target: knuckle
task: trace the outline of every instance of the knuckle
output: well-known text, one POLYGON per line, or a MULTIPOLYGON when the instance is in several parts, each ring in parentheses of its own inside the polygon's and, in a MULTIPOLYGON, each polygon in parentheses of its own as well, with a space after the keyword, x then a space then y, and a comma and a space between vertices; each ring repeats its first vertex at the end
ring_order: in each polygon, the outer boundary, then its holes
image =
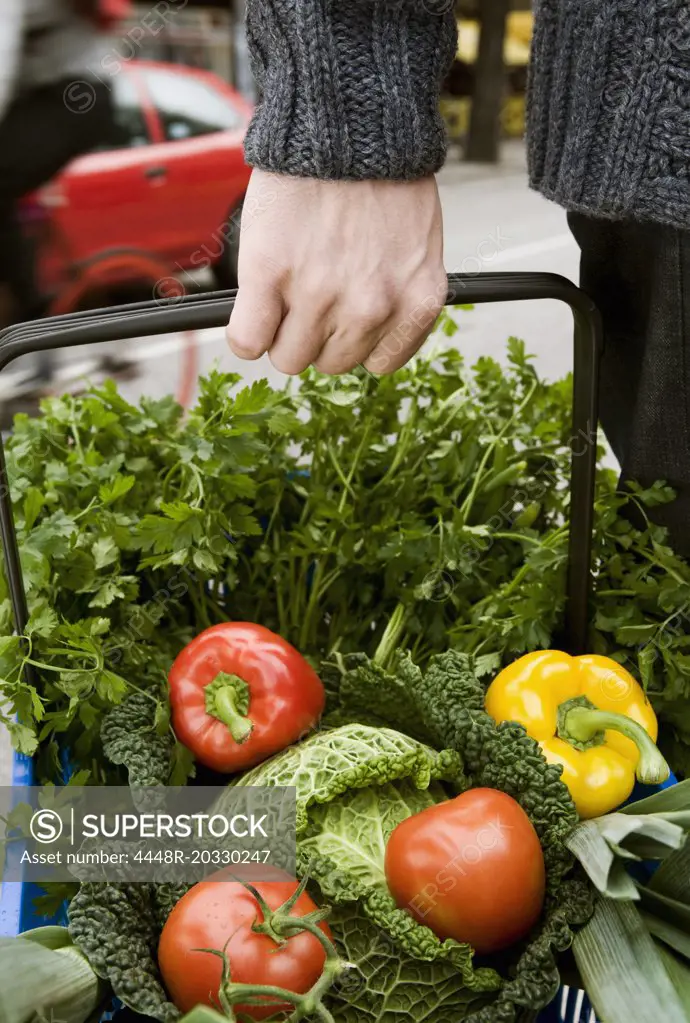
POLYGON ((374 323, 368 319, 368 317, 360 311, 354 311, 345 315, 340 322, 347 325, 347 334, 358 342, 359 342, 374 330, 374 323))
POLYGON ((382 290, 380 292, 363 295, 350 306, 350 312, 347 318, 348 327, 355 333, 359 334, 372 332, 388 321, 395 312, 395 304, 382 290))
POLYGON ((445 296, 441 290, 438 278, 429 278, 423 281, 417 282, 410 294, 406 307, 406 318, 422 329, 434 323, 443 308, 445 296))

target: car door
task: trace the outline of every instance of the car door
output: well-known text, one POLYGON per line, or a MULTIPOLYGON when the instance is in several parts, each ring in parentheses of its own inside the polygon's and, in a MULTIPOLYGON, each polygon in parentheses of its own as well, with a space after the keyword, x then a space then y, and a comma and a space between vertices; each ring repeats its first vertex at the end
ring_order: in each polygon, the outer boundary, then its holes
POLYGON ((152 144, 157 128, 144 104, 141 84, 133 70, 125 67, 112 81, 113 100, 120 141, 119 145, 102 147, 73 161, 60 176, 43 191, 43 202, 53 208, 53 219, 65 258, 72 263, 88 261, 106 252, 117 250, 142 250, 155 253, 161 245, 159 215, 152 197, 162 184, 157 147, 152 144))
POLYGON ((158 124, 158 141, 149 146, 149 154, 161 170, 161 181, 151 190, 149 216, 156 219, 158 226, 159 251, 180 268, 209 266, 221 255, 226 222, 246 190, 250 172, 244 161, 243 146, 244 136, 251 114, 251 106, 215 75, 185 68, 141 63, 139 73, 158 124))

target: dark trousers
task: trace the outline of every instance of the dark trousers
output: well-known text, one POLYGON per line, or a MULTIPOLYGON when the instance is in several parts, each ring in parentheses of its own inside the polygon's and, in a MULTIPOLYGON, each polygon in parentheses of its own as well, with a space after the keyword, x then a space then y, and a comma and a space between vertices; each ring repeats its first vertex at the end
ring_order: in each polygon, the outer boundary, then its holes
POLYGON ((74 158, 116 137, 110 93, 107 87, 100 84, 62 82, 25 93, 15 100, 0 123, 0 283, 9 286, 14 302, 14 320, 23 320, 40 314, 40 299, 35 289, 32 254, 16 218, 17 200, 48 182, 74 158))
POLYGON ((680 553, 690 557, 690 232, 657 225, 607 221, 569 213, 569 224, 581 250, 581 285, 597 304, 604 319, 605 342, 601 379, 600 417, 604 432, 622 467, 622 481, 634 479, 646 486, 663 479, 673 486, 679 497, 671 504, 652 509, 650 517, 669 528, 673 547, 680 553))

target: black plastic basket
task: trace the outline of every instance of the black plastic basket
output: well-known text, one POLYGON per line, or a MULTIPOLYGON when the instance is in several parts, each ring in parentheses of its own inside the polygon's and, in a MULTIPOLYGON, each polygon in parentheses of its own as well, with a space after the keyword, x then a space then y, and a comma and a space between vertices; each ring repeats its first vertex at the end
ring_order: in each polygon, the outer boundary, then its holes
MULTIPOLYGON (((599 364, 602 342, 602 327, 598 311, 588 296, 564 277, 542 273, 485 273, 477 275, 450 275, 447 305, 550 299, 566 302, 574 314, 574 372, 570 520, 566 608, 563 644, 572 654, 586 651, 591 574, 591 557, 596 450, 599 364)), ((0 372, 16 358, 37 352, 173 332, 216 327, 227 324, 237 292, 229 291, 72 314, 13 326, 0 333, 0 372)), ((26 595, 23 582, 3 445, 0 436, 0 527, 7 576, 17 634, 23 634, 28 618, 26 595)))
MULTIPOLYGON (((591 559, 597 428, 599 362, 602 344, 601 320, 593 302, 567 279, 548 273, 487 273, 478 275, 450 275, 447 304, 554 299, 568 304, 574 316, 574 376, 570 519, 566 605, 562 646, 574 654, 586 652, 591 584, 591 559)), ((0 333, 0 372, 17 357, 37 352, 166 333, 221 326, 227 322, 234 303, 235 291, 181 298, 164 303, 149 302, 52 318, 15 326, 0 333)), ((0 528, 7 576, 17 634, 23 634, 28 618, 27 602, 22 576, 2 439, 0 434, 0 528)), ((1 892, 0 918, 9 913, 11 934, 47 921, 35 919, 32 900, 36 894, 30 885, 22 884, 1 892)), ((540 1017, 547 1023, 597 1023, 583 993, 562 988, 558 1000, 540 1017)), ((27 758, 15 754, 14 783, 33 784, 33 763, 27 758)), ((65 923, 60 914, 52 922, 65 923)))

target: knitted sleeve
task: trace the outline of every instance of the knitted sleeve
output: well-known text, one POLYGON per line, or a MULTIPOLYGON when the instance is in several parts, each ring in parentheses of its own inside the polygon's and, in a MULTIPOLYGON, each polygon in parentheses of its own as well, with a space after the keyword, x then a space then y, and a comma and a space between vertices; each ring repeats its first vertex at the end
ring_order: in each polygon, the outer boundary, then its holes
POLYGON ((325 179, 415 179, 434 172, 443 164, 446 149, 445 130, 438 108, 439 89, 456 50, 456 27, 452 0, 247 0, 247 34, 253 71, 262 95, 246 139, 245 150, 248 164, 273 171, 325 179))

